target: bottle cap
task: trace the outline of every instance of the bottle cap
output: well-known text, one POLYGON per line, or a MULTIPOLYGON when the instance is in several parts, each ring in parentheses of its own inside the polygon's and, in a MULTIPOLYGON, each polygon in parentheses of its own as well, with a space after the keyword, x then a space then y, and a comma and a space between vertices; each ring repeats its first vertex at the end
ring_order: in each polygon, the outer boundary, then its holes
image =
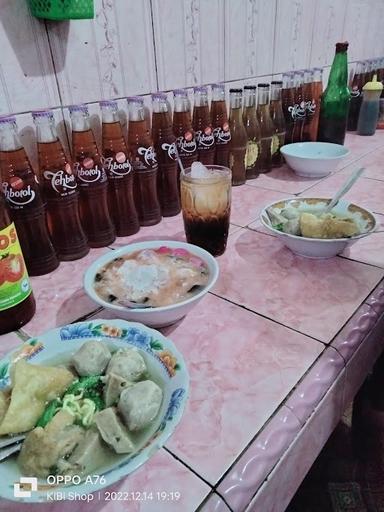
POLYGON ((44 118, 53 119, 53 112, 50 110, 45 110, 43 111, 32 111, 32 116, 33 120, 40 119, 44 118))
POLYGON ((144 101, 142 97, 138 96, 134 96, 130 97, 127 97, 127 102, 130 103, 135 103, 143 105, 144 103, 144 101))
POLYGON ((155 92, 157 93, 152 93, 151 98, 152 96, 152 100, 159 100, 166 101, 167 99, 167 94, 163 92, 155 92))
POLYGON ((279 80, 275 81, 271 81, 271 85, 276 85, 281 86, 283 85, 283 81, 278 81, 279 80))
POLYGON ((229 93, 242 93, 242 89, 240 88, 230 88, 229 91, 229 93))
POLYGON ((74 112, 80 112, 84 113, 88 115, 89 114, 87 105, 83 104, 78 104, 80 105, 73 105, 68 107, 70 114, 71 114, 74 112))
POLYGON ((372 81, 367 82, 363 87, 363 91, 382 91, 383 89, 383 83, 382 85, 381 81, 377 81, 377 76, 376 73, 373 77, 372 81))
POLYGON ((260 88, 268 88, 271 86, 267 83, 259 83, 256 85, 260 88))
POLYGON ((345 42, 340 42, 336 43, 336 51, 337 53, 342 52, 346 52, 348 49, 349 44, 346 40, 345 42))
POLYGON ((244 90, 256 90, 257 88, 257 86, 255 85, 245 85, 244 88, 244 90))
POLYGON ((178 96, 187 97, 187 90, 185 89, 175 89, 173 92, 174 97, 178 96))
POLYGON ((3 116, 1 117, 0 118, 0 124, 3 124, 16 123, 16 117, 14 116, 3 116))
POLYGON ((110 107, 114 109, 117 109, 117 101, 113 100, 101 100, 99 103, 99 105, 101 108, 106 107, 110 107))
POLYGON ((224 83, 214 83, 216 84, 212 84, 211 87, 213 89, 219 89, 224 90, 225 88, 225 87, 224 83))

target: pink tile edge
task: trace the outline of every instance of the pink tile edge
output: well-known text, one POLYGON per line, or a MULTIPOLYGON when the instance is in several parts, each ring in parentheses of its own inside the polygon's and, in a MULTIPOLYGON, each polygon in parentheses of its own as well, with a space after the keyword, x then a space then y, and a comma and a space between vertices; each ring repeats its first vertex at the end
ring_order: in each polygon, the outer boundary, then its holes
POLYGON ((384 311, 384 280, 382 280, 370 296, 366 301, 366 305, 367 304, 378 314, 376 315, 381 315, 384 311))
POLYGON ((255 493, 271 470, 281 457, 300 430, 301 426, 298 420, 288 407, 283 406, 256 438, 226 476, 217 488, 233 510, 243 510, 249 503, 255 493))

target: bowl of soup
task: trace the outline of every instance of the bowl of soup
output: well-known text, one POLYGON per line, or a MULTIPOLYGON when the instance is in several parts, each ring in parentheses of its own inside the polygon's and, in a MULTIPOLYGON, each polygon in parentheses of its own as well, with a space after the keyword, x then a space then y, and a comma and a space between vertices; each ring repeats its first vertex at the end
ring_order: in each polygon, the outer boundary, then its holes
POLYGON ((186 315, 206 294, 214 285, 219 275, 219 268, 215 258, 202 248, 186 243, 174 241, 150 241, 131 244, 117 250, 108 252, 96 260, 87 270, 84 277, 84 288, 89 297, 118 317, 143 323, 153 327, 162 327, 175 323, 186 315))
POLYGON ((0 490, 0 497, 25 502, 39 502, 50 501, 76 493, 85 495, 109 486, 137 469, 159 450, 172 433, 181 418, 188 395, 189 377, 183 357, 171 341, 159 332, 141 324, 119 320, 92 319, 87 321, 63 326, 26 341, 0 361, 0 443, 11 441, 14 452, 0 463, 0 476, 3 484, 0 490), (21 478, 27 478, 32 486, 30 492, 20 487, 21 478))

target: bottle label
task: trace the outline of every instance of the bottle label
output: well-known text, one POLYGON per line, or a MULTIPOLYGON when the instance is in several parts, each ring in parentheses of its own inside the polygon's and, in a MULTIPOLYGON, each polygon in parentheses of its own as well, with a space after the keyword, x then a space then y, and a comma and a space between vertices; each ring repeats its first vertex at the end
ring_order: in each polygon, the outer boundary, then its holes
POLYGON ((176 139, 176 143, 178 151, 179 151, 179 155, 182 156, 188 155, 193 153, 196 152, 197 148, 196 140, 195 139, 192 132, 188 131, 183 135, 185 136, 180 136, 176 139))
POLYGON ((228 143, 231 139, 231 135, 228 122, 225 122, 222 127, 216 127, 213 131, 215 140, 217 145, 223 145, 228 143))
POLYGON ((257 160, 259 153, 259 148, 257 142, 251 140, 247 142, 246 157, 246 168, 253 168, 257 160))
POLYGON ((196 131, 196 136, 197 146, 199 150, 203 150, 211 148, 213 145, 215 140, 212 128, 208 126, 203 130, 205 131, 200 130, 196 131))
POLYGON ((76 190, 77 186, 76 178, 72 171, 71 167, 68 162, 63 170, 53 171, 44 171, 43 175, 46 181, 57 194, 63 197, 73 194, 76 190))
POLYGON ((168 143, 164 143, 161 145, 161 149, 166 152, 167 152, 168 156, 170 159, 175 161, 177 158, 177 152, 176 143, 174 142, 170 144, 168 143))
POLYGON ((108 178, 112 179, 121 178, 129 174, 132 170, 132 166, 127 156, 124 152, 117 152, 115 157, 101 157, 101 161, 104 168, 107 173, 108 178))
POLYGON ((277 134, 275 134, 272 136, 271 145, 271 155, 273 155, 278 151, 279 147, 279 138, 277 134))
POLYGON ((361 93, 361 92, 357 86, 353 86, 351 92, 350 90, 351 94, 351 97, 359 97, 361 93))
POLYGON ((300 104, 295 104, 292 106, 288 106, 288 110, 291 114, 292 119, 295 120, 302 119, 305 117, 306 113, 306 104, 303 100, 300 104))
MULTIPOLYGON (((3 182, 3 192, 10 208, 22 207, 32 202, 36 198, 36 193, 33 187, 29 183, 28 185, 19 177, 15 176, 10 178, 9 182, 3 182)), ((37 184, 37 179, 35 176, 35 180, 37 184)))
POLYGON ((4 229, 0 230, 0 311, 11 308, 24 301, 32 292, 27 271, 14 224, 13 223, 4 229))
POLYGON ((137 155, 133 163, 135 169, 142 170, 157 167, 157 156, 155 150, 153 146, 147 147, 139 147, 137 150, 138 157, 137 155))
POLYGON ((314 115, 316 110, 316 103, 314 99, 311 100, 306 102, 306 105, 305 105, 307 116, 311 116, 310 117, 314 115))
POLYGON ((81 164, 79 161, 75 163, 74 167, 80 186, 86 186, 97 183, 104 183, 107 178, 105 171, 103 167, 100 168, 98 164, 95 165, 95 163, 93 159, 89 157, 85 157, 81 164))

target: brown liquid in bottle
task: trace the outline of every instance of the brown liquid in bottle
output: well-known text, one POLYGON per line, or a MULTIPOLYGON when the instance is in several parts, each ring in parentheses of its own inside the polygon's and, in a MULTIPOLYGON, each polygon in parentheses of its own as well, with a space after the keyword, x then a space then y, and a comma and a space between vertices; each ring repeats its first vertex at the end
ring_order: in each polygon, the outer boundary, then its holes
POLYGON ((305 105, 303 97, 303 83, 304 77, 303 72, 295 72, 295 77, 294 107, 292 111, 293 119, 294 123, 292 135, 292 142, 294 143, 302 141, 302 135, 306 113, 305 105))
POLYGON ((161 206, 161 212, 164 217, 176 216, 181 211, 178 174, 178 166, 176 158, 176 138, 173 133, 171 116, 169 112, 166 93, 157 93, 152 95, 153 108, 152 123, 152 136, 155 150, 158 162, 158 194, 161 206))
POLYGON ((33 317, 36 307, 34 296, 30 288, 28 277, 24 272, 25 264, 22 254, 16 254, 17 232, 11 224, 11 220, 8 213, 3 195, 0 192, 0 252, 1 256, 0 263, 0 335, 18 329, 24 325, 33 317), (19 302, 12 306, 6 306, 11 292, 14 302, 19 302), (21 298, 26 295, 24 299, 21 298), (20 282, 17 281, 21 278, 20 282))
POLYGON ((13 117, 2 121, 0 125, 0 165, 5 198, 9 208, 11 217, 15 224, 28 272, 32 276, 43 275, 51 272, 58 267, 59 263, 49 236, 45 212, 45 208, 36 176, 33 170, 26 153, 18 138, 16 123, 13 117))
POLYGON ((321 96, 323 91, 322 76, 322 68, 314 68, 312 72, 312 80, 310 84, 310 96, 306 104, 306 114, 308 121, 304 126, 303 135, 303 140, 315 142, 317 139, 319 120, 321 96))
POLYGON ((134 191, 135 203, 141 226, 148 226, 156 224, 160 222, 162 217, 160 203, 158 198, 157 185, 158 164, 153 144, 145 119, 143 102, 142 98, 136 97, 132 98, 128 98, 129 112, 128 143, 132 156, 132 162, 134 170, 134 191))
POLYGON ((229 164, 232 174, 232 185, 235 186, 244 184, 246 180, 246 153, 248 138, 246 130, 243 122, 242 113, 242 89, 230 89, 230 116, 229 121, 231 136, 231 141, 229 145, 229 164))
POLYGON ((179 156, 184 168, 191 167, 192 163, 196 161, 198 156, 197 151, 197 146, 195 137, 195 133, 193 129, 192 124, 189 101, 185 90, 175 90, 174 95, 173 131, 176 137, 176 145, 179 156))
POLYGON ((52 111, 33 112, 33 116, 37 129, 37 134, 40 177, 47 206, 48 224, 55 249, 60 260, 65 261, 74 260, 84 257, 89 251, 86 236, 80 221, 78 198, 78 192, 76 178, 73 172, 71 163, 66 157, 61 143, 57 136, 52 111))
POLYGON ((260 128, 261 138, 261 150, 260 157, 257 162, 258 170, 259 173, 266 173, 271 170, 272 162, 272 142, 275 129, 273 122, 270 116, 269 101, 269 84, 258 84, 258 96, 257 115, 260 128))
POLYGON ((123 135, 121 125, 118 118, 116 101, 106 101, 100 103, 102 111, 102 147, 104 163, 104 168, 107 174, 108 180, 108 206, 116 231, 116 235, 120 237, 132 235, 138 232, 140 228, 137 211, 135 207, 133 191, 133 170, 130 159, 128 148, 123 135))
POLYGON ((193 129, 195 130, 198 155, 198 160, 205 165, 213 165, 215 158, 215 141, 208 103, 208 94, 207 87, 196 87, 194 94, 195 98, 193 116, 193 129))
POLYGON ((261 142, 260 127, 257 119, 256 110, 256 86, 244 86, 244 97, 243 120, 247 135, 246 168, 246 179, 253 179, 259 176, 257 161, 260 157, 261 151, 261 142))
POLYGON ((88 238, 88 242, 91 247, 103 247, 112 243, 115 239, 115 231, 108 208, 107 195, 107 178, 96 143, 93 132, 89 126, 87 106, 76 106, 71 108, 72 130, 72 145, 78 184, 80 191, 80 215, 83 226, 88 238))
POLYGON ((271 81, 271 91, 270 112, 275 131, 272 140, 272 146, 271 150, 272 154, 272 167, 278 167, 282 165, 283 161, 280 149, 284 144, 285 142, 286 129, 284 116, 282 108, 281 95, 282 81, 271 81))
POLYGON ((293 112, 295 100, 295 91, 293 79, 293 72, 283 74, 282 104, 286 127, 285 144, 289 144, 293 142, 293 137, 294 121, 293 112))
POLYGON ((215 140, 216 151, 215 154, 215 164, 228 167, 229 165, 229 143, 231 139, 231 135, 229 127, 226 102, 225 101, 225 92, 223 84, 214 84, 212 87, 211 118, 215 140))

